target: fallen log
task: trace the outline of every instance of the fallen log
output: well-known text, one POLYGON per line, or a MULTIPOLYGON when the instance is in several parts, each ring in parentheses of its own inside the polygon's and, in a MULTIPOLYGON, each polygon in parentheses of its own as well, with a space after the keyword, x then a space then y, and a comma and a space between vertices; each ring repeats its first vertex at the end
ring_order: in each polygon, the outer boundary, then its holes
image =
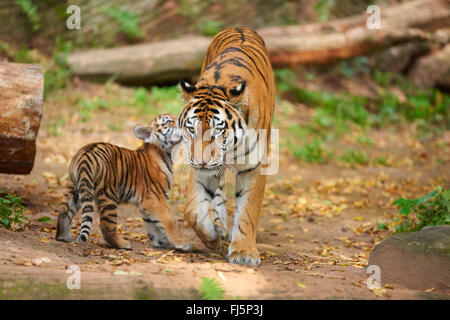
POLYGON ((4 173, 21 174, 29 174, 33 167, 36 150, 35 140, 36 140, 41 120, 43 100, 44 76, 41 65, 31 64, 24 64, 0 62, 0 172, 4 173))
POLYGON ((450 90, 450 44, 447 44, 445 47, 426 56, 419 58, 410 71, 408 76, 415 85, 423 88, 435 85, 450 90))
MULTIPOLYGON (((369 14, 364 13, 358 16, 337 20, 333 22, 313 24, 302 26, 292 26, 265 28, 257 31, 266 42, 272 64, 276 67, 291 66, 302 64, 326 64, 338 59, 346 59, 373 52, 372 51, 407 42, 428 40, 431 36, 429 32, 450 24, 450 6, 446 0, 417 0, 381 8, 381 30, 369 30, 365 24, 369 14)), ((120 82, 127 84, 144 84, 142 85, 173 83, 180 78, 192 78, 198 74, 205 53, 211 39, 204 37, 187 37, 174 40, 116 48, 77 52, 69 56, 69 63, 75 76, 90 79, 104 80, 113 76, 120 82)))

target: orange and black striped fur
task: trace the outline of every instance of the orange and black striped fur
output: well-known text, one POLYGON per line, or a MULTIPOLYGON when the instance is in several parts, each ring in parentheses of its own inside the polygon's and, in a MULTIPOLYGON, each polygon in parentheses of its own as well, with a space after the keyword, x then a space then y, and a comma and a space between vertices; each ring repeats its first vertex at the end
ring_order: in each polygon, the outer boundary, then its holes
POLYGON ((265 142, 270 153, 270 135, 275 103, 275 88, 273 72, 263 40, 255 31, 243 28, 230 28, 222 31, 215 36, 207 51, 198 82, 194 85, 181 80, 180 84, 185 100, 185 104, 178 118, 178 125, 182 132, 183 139, 190 151, 189 163, 192 167, 185 209, 185 217, 207 247, 214 248, 218 246, 222 237, 227 236, 226 213, 222 192, 223 184, 222 180, 224 168, 231 168, 236 173, 236 206, 228 256, 232 264, 258 265, 261 261, 256 246, 256 230, 264 192, 266 176, 261 173, 261 168, 268 166, 260 159, 254 163, 236 161, 231 164, 226 160, 231 153, 231 159, 250 157, 257 152, 256 143, 265 142), (250 131, 259 133, 254 140, 249 140, 250 131), (213 219, 207 214, 211 205, 215 214, 213 219), (204 153, 195 151, 209 148, 214 151, 204 153), (265 137, 259 134, 261 128, 265 131, 265 137))
POLYGON ((131 150, 106 143, 95 143, 87 145, 80 149, 72 160, 69 168, 71 184, 67 196, 67 201, 61 206, 57 225, 56 240, 70 242, 75 240, 70 231, 72 219, 80 208, 82 212, 82 221, 78 241, 84 243, 88 240, 93 220, 95 205, 100 216, 100 228, 108 245, 116 248, 131 249, 130 243, 122 238, 117 230, 117 205, 127 202, 137 204, 142 214, 149 237, 154 247, 174 247, 180 249, 187 250, 191 248, 191 244, 181 235, 178 224, 172 213, 167 200, 173 177, 171 152, 174 146, 179 143, 181 139, 179 131, 176 127, 176 117, 172 115, 160 115, 153 120, 149 126, 138 126, 133 129, 136 136, 144 141, 144 145, 136 150, 131 150))

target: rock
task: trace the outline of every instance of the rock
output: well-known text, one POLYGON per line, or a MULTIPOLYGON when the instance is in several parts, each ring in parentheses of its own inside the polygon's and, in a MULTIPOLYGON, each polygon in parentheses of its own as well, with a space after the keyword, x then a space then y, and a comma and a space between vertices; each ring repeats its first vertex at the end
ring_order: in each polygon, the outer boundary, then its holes
POLYGON ((369 259, 369 265, 379 265, 381 273, 381 281, 383 284, 387 283, 398 284, 410 289, 420 290, 424 290, 432 288, 439 291, 450 292, 450 226, 433 226, 424 228, 420 231, 392 235, 381 242, 372 250, 369 259))
POLYGON ((41 259, 37 259, 36 257, 36 259, 32 259, 31 262, 34 266, 40 266, 42 264, 42 260, 41 259))

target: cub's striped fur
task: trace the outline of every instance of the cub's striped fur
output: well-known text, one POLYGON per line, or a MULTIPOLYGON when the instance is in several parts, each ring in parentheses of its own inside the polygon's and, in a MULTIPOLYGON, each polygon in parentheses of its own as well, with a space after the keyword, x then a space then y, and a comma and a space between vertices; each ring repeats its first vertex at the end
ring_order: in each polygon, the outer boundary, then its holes
POLYGON ((95 205, 100 215, 100 228, 107 243, 113 247, 127 249, 131 248, 130 243, 122 238, 117 230, 117 204, 127 202, 136 204, 141 211, 149 237, 154 247, 174 247, 179 249, 188 250, 192 246, 180 233, 178 224, 172 213, 167 201, 169 192, 173 178, 171 153, 173 148, 181 139, 175 123, 176 116, 166 114, 158 116, 149 126, 134 127, 135 136, 145 141, 143 146, 135 150, 131 150, 106 143, 95 143, 87 145, 79 150, 72 160, 70 166, 70 177, 71 183, 67 196, 67 200, 60 209, 57 226, 56 239, 62 241, 70 242, 75 240, 70 233, 71 223, 74 216, 81 207, 82 214, 82 221, 78 242, 86 242, 90 235, 95 205))
POLYGON ((214 248, 218 246, 222 237, 227 233, 226 224, 226 212, 222 196, 222 176, 225 168, 232 168, 236 174, 236 206, 230 244, 228 252, 230 262, 236 264, 257 265, 261 262, 256 246, 256 230, 264 192, 266 176, 260 173, 262 168, 268 167, 258 155, 258 146, 261 141, 266 144, 269 157, 270 149, 271 126, 275 104, 275 86, 273 73, 263 39, 253 30, 242 28, 230 28, 222 31, 215 36, 207 51, 198 82, 194 86, 182 80, 180 84, 186 102, 178 118, 178 125, 182 130, 183 141, 190 147, 190 155, 189 163, 192 168, 188 187, 185 211, 185 217, 207 247, 214 248), (215 216, 212 220, 207 213, 210 206, 214 207, 215 216), (240 162, 236 159, 258 159, 252 163, 248 161, 240 162), (208 150, 212 150, 209 155, 195 150, 208 150), (249 140, 251 134, 257 139, 249 140), (235 160, 231 165, 227 159, 235 160))

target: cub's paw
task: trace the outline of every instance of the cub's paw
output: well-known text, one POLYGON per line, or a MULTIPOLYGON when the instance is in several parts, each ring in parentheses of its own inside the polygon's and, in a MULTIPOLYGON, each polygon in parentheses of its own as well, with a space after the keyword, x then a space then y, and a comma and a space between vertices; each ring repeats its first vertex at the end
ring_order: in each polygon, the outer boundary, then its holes
POLYGON ((57 235, 55 239, 58 241, 65 242, 69 243, 76 242, 76 238, 74 237, 69 233, 67 234, 57 235))
POLYGON ((258 252, 256 251, 252 251, 240 250, 239 251, 235 250, 237 251, 232 251, 229 255, 229 262, 232 264, 242 265, 255 266, 259 266, 261 262, 261 260, 258 252))
POLYGON ((221 238, 219 235, 217 238, 212 240, 208 240, 202 241, 203 243, 208 249, 213 250, 217 248, 221 245, 221 238))
POLYGON ((215 225, 215 230, 218 235, 222 240, 229 241, 229 237, 230 238, 226 229, 221 225, 215 225))

